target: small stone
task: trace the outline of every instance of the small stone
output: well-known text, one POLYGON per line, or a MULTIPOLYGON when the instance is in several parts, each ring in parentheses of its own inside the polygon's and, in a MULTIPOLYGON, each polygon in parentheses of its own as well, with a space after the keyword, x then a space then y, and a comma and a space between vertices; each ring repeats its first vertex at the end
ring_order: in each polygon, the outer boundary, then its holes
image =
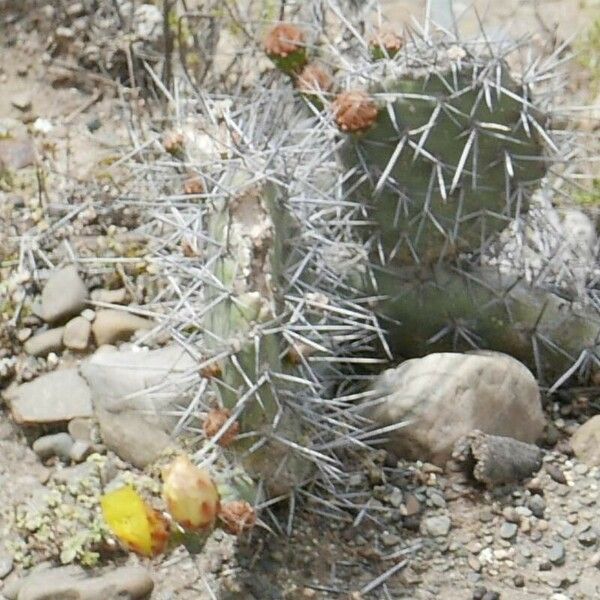
POLYGON ((582 476, 587 474, 589 470, 589 469, 588 465, 581 463, 576 465, 575 465, 574 469, 573 469, 576 474, 582 476))
POLYGON ((69 433, 74 440, 81 440, 91 442, 92 440, 92 433, 93 423, 92 419, 80 418, 76 418, 69 421, 68 428, 69 433))
POLYGON ((12 106, 13 106, 19 110, 24 112, 30 110, 32 106, 31 96, 28 94, 18 94, 11 97, 11 102, 12 106))
POLYGON ((580 533, 577 539, 581 545, 588 547, 595 545, 598 539, 598 536, 595 530, 590 527, 584 531, 580 533))
POLYGON ((24 342, 31 337, 32 331, 33 330, 29 327, 25 327, 20 329, 17 331, 17 339, 22 343, 24 342))
POLYGON ((10 574, 12 570, 14 565, 13 558, 11 555, 0 553, 0 579, 4 579, 8 575, 10 574))
POLYGON ((482 568, 482 566, 478 559, 474 556, 469 556, 467 560, 469 566, 472 570, 476 572, 480 572, 482 568))
POLYGON ((539 570, 542 571, 550 571, 552 568, 552 563, 549 561, 544 561, 539 564, 539 570))
POLYGON ((518 526, 514 523, 506 522, 502 524, 500 529, 499 534, 502 539, 508 540, 512 540, 516 535, 518 530, 518 526))
POLYGON ((530 509, 524 506, 519 506, 515 508, 515 511, 520 518, 528 518, 532 516, 532 513, 530 509))
MULTIPOLYGON (((0 139, 0 164, 9 169, 16 170, 24 168, 35 164, 36 160, 36 154, 34 145, 30 138, 10 138, 0 139)), ((0 133, 2 128, 0 126, 0 133)))
POLYGON ((573 535, 575 531, 575 529, 572 524, 566 523, 562 523, 558 530, 559 535, 564 539, 570 539, 573 535))
POLYGON ((96 312, 93 309, 87 308, 81 312, 81 316, 91 323, 92 322, 93 322, 96 316, 96 312))
POLYGON ((479 586, 474 589, 472 597, 473 600, 482 600, 487 592, 487 588, 480 586, 479 586))
POLYGON ((578 459, 590 466, 600 466, 600 415, 596 415, 578 428, 571 438, 571 446, 578 459))
POLYGON ((559 566, 564 564, 566 556, 564 545, 559 542, 554 544, 553 545, 548 553, 548 557, 551 562, 556 565, 559 566))
POLYGON ((120 288, 115 290, 97 289, 92 290, 91 294, 91 298, 93 301, 111 304, 125 304, 127 301, 127 292, 126 288, 120 288))
POLYGON ((435 516, 424 519, 424 527, 426 532, 433 537, 438 537, 447 536, 451 528, 451 519, 447 516, 435 516))
POLYGON ((397 535, 386 532, 381 535, 381 542, 383 546, 387 548, 392 547, 400 543, 403 540, 397 535))
POLYGON ((528 500, 527 506, 528 506, 534 516, 540 519, 544 518, 544 513, 546 506, 545 502, 542 496, 535 494, 528 500))
POLYGON ((517 588, 521 588, 525 586, 525 579, 523 575, 519 574, 518 574, 513 577, 513 583, 517 588))
POLYGON ((42 291, 41 300, 41 309, 44 320, 51 323, 67 320, 70 317, 78 314, 84 309, 88 294, 87 289, 79 275, 75 266, 71 265, 52 273, 42 291))
POLYGON ((479 511, 479 520, 483 523, 488 523, 492 521, 494 517, 493 513, 492 512, 488 507, 485 507, 479 511))
POLYGON ((98 346, 106 344, 113 344, 118 341, 128 340, 137 330, 150 329, 153 325, 152 321, 124 311, 109 309, 102 309, 97 312, 96 317, 92 326, 92 331, 98 346))
POLYGON ((64 327, 57 327, 35 335, 27 340, 24 345, 24 349, 27 354, 38 357, 43 357, 52 352, 60 352, 63 348, 63 341, 64 327))
POLYGON ((389 504, 395 508, 399 508, 402 505, 403 497, 402 491, 398 487, 394 487, 389 497, 389 504))
POLYGON ((69 321, 64 328, 63 338, 63 342, 66 347, 73 350, 80 351, 85 350, 88 346, 91 330, 91 325, 89 321, 82 316, 78 316, 69 321))
POLYGON ((405 516, 411 517, 416 515, 421 512, 421 505, 419 501, 414 494, 408 492, 405 496, 404 506, 404 510, 401 509, 402 514, 405 516))
POLYGON ((506 520, 511 523, 517 523, 517 524, 521 521, 521 517, 517 511, 514 507, 505 507, 502 514, 506 520))
POLYGON ((596 552, 589 560, 589 565, 593 567, 600 568, 600 552, 596 552))
POLYGON ((562 470, 557 466, 552 463, 545 463, 544 468, 551 478, 556 482, 563 485, 567 484, 567 480, 562 470))
POLYGON ((500 593, 495 591, 487 591, 482 598, 482 600, 499 600, 500 598, 500 593))
POLYGON ((72 447, 74 442, 70 435, 66 433, 56 433, 58 434, 47 435, 39 438, 34 442, 32 447, 35 453, 43 460, 55 456, 64 459, 68 459, 72 447))
POLYGON ((76 463, 80 463, 84 461, 89 455, 93 453, 93 449, 92 445, 88 442, 83 440, 76 440, 73 444, 71 448, 69 453, 69 457, 72 461, 76 463))

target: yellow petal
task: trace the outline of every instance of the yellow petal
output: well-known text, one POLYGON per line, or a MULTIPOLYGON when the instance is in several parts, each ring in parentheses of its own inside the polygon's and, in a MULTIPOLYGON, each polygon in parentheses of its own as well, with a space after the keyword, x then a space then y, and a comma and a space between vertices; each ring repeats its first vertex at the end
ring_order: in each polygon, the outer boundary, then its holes
POLYGON ((152 546, 151 529, 148 517, 147 505, 132 486, 127 486, 105 494, 101 499, 101 505, 104 518, 108 526, 117 538, 128 548, 140 554, 152 556, 152 546))

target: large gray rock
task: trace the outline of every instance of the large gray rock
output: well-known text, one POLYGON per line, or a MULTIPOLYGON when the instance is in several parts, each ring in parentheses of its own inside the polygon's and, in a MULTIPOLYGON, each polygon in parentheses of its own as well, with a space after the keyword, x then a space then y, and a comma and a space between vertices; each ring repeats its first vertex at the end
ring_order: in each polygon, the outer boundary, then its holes
POLYGON ((538 385, 530 371, 518 361, 507 355, 490 352, 478 352, 469 354, 449 353, 432 354, 420 359, 408 360, 396 368, 385 371, 376 382, 375 388, 381 397, 381 403, 371 410, 370 416, 379 427, 406 422, 406 426, 388 433, 389 447, 397 456, 427 461, 442 465, 450 458, 456 441, 473 430, 479 430, 485 433, 511 437, 524 442, 534 442, 542 436, 545 424, 538 385))
POLYGON ((138 600, 149 598, 154 586, 152 579, 147 571, 141 567, 133 566, 113 569, 94 577, 90 577, 82 568, 69 566, 50 569, 38 570, 16 583, 3 589, 3 594, 10 600, 138 600))
POLYGON ((51 323, 62 322, 79 313, 85 308, 88 292, 86 287, 79 275, 75 266, 70 265, 52 273, 42 291, 41 298, 41 310, 44 320, 51 323))
POLYGON ((84 379, 78 373, 76 368, 60 370, 44 374, 30 382, 22 384, 6 392, 5 397, 8 402, 13 418, 17 423, 25 425, 47 424, 65 422, 77 417, 91 417, 93 413, 90 391, 84 379))
POLYGON ((154 461, 165 448, 172 443, 170 435, 177 421, 173 414, 188 401, 184 398, 189 389, 189 373, 196 369, 196 362, 181 348, 175 345, 155 350, 122 351, 110 346, 103 346, 81 365, 80 371, 90 388, 103 442, 121 458, 140 468, 154 461))
POLYGON ((576 430, 571 439, 571 446, 578 459, 591 466, 600 466, 600 415, 596 415, 590 419, 576 430))

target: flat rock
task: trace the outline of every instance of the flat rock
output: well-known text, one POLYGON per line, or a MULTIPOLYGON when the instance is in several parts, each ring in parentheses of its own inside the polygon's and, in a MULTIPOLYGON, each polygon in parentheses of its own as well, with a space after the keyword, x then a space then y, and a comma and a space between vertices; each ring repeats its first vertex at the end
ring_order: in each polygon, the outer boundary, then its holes
POLYGON ((156 460, 165 449, 171 445, 172 441, 168 434, 157 426, 151 424, 141 416, 131 413, 112 413, 98 408, 96 412, 101 434, 104 444, 123 460, 138 468, 142 469, 156 460))
POLYGON ((18 423, 24 425, 33 425, 65 422, 77 417, 93 417, 93 411, 90 391, 84 379, 80 376, 75 368, 59 370, 44 374, 32 381, 20 385, 5 393, 13 418, 18 423))
POLYGON ((24 111, 30 110, 32 106, 31 96, 26 93, 22 94, 17 94, 11 97, 11 105, 19 110, 24 111))
POLYGON ((451 527, 451 519, 447 516, 432 516, 423 520, 423 528, 425 533, 433 537, 443 537, 449 534, 451 527))
POLYGON ((73 350, 80 351, 84 350, 88 347, 91 330, 91 322, 82 316, 77 316, 69 321, 64 328, 63 338, 63 342, 66 347, 73 350))
POLYGON ((27 340, 24 345, 24 349, 27 354, 38 357, 42 357, 46 356, 51 352, 60 352, 63 348, 63 338, 65 327, 56 327, 37 334, 27 340))
POLYGON ((100 346, 130 339, 137 330, 150 329, 153 325, 152 321, 124 311, 109 309, 102 309, 97 312, 96 317, 92 325, 92 330, 97 345, 100 346))
POLYGON ((75 266, 71 265, 52 273, 43 289, 41 297, 41 310, 44 320, 51 323, 67 321, 67 319, 80 313, 85 307, 88 296, 87 288, 79 275, 75 266))
POLYGON ((522 363, 507 355, 491 352, 463 353, 438 353, 406 361, 396 368, 387 370, 378 378, 375 387, 382 399, 381 404, 368 413, 378 426, 388 426, 406 421, 406 426, 389 433, 389 448, 398 456, 414 460, 421 460, 443 465, 451 456, 453 447, 458 439, 474 430, 494 435, 507 436, 525 442, 534 442, 542 436, 545 424, 538 385, 530 371, 522 363))
POLYGON ((94 577, 90 577, 83 569, 72 567, 62 567, 41 570, 30 574, 15 585, 11 585, 11 590, 4 589, 3 592, 9 600, 56 600, 60 599, 69 600, 135 600, 149 598, 154 586, 152 579, 149 573, 141 567, 132 566, 113 569, 94 577))
POLYGON ((33 142, 30 138, 22 138, 12 139, 0 139, 0 167, 12 170, 18 170, 35 164, 36 160, 36 154, 33 142))
POLYGON ((571 446, 577 458, 590 466, 600 466, 600 415, 596 415, 578 428, 573 435, 571 439, 571 446))
POLYGON ((120 350, 111 346, 103 346, 80 365, 80 373, 87 382, 92 394, 92 400, 95 407, 116 414, 132 413, 138 415, 142 413, 147 421, 170 433, 176 423, 176 419, 167 415, 182 403, 182 396, 189 392, 188 373, 196 368, 196 361, 180 347, 175 344, 154 350, 120 350))

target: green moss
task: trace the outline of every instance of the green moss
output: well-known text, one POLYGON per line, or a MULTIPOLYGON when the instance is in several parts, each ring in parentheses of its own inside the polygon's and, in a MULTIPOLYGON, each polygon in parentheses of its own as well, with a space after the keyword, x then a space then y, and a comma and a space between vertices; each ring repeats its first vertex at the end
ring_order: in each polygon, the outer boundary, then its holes
POLYGON ((580 191, 574 195, 574 199, 577 204, 585 206, 595 206, 600 205, 600 177, 593 180, 591 185, 589 189, 580 191))

